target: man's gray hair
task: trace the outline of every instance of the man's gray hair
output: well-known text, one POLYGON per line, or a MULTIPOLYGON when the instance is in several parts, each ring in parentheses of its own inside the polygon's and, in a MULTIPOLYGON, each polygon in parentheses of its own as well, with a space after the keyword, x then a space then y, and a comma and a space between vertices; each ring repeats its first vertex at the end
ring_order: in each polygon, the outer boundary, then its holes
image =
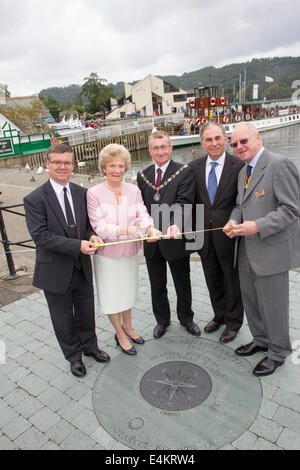
POLYGON ((241 122, 236 125, 234 130, 235 130, 243 126, 245 126, 249 128, 253 133, 254 134, 255 134, 259 133, 258 129, 256 127, 253 123, 245 122, 241 122))
POLYGON ((200 127, 200 133, 199 131, 200 137, 200 141, 203 140, 203 136, 206 130, 207 129, 214 126, 218 127, 222 132, 223 136, 226 137, 225 129, 224 129, 223 125, 222 125, 218 123, 213 121, 209 121, 209 122, 204 125, 205 126, 200 127))

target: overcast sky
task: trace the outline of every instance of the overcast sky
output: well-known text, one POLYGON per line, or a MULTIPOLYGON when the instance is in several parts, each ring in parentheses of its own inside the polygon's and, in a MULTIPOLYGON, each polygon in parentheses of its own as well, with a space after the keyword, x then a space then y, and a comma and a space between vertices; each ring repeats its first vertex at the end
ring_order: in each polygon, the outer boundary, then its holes
POLYGON ((181 74, 212 65, 217 67, 228 64, 250 60, 255 57, 300 56, 300 38, 299 33, 300 3, 295 0, 109 0, 0 0, 0 82, 7 84, 13 96, 35 94, 47 87, 68 85, 72 83, 81 84, 92 71, 111 82, 140 80, 150 73, 160 75, 181 74))

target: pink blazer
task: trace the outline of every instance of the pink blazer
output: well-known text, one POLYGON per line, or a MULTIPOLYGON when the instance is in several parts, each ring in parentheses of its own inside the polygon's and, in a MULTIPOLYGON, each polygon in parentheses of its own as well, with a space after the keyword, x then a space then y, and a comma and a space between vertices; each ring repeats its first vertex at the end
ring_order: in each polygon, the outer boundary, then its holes
MULTIPOLYGON (((103 184, 96 185, 88 190, 87 195, 87 209, 91 225, 96 234, 103 239, 104 242, 112 242, 122 240, 131 239, 126 235, 120 235, 120 226, 137 226, 144 227, 153 226, 153 221, 149 214, 143 202, 140 190, 136 185, 127 183, 122 183, 121 192, 121 205, 117 204, 114 192, 109 189, 103 184)), ((141 246, 141 242, 134 242, 115 245, 106 247, 102 250, 98 250, 96 254, 102 256, 117 258, 123 256, 131 256, 137 253, 141 246)))

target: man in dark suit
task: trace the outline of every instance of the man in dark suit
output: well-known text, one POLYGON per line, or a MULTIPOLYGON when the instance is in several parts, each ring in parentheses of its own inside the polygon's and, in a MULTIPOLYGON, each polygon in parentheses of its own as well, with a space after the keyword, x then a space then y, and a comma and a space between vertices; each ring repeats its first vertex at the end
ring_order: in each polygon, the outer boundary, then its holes
MULTIPOLYGON (((228 139, 222 126, 216 123, 210 122, 201 129, 200 136, 201 144, 207 153, 206 157, 196 159, 189 164, 195 175, 197 183, 197 204, 204 204, 204 229, 222 228, 227 222, 235 203, 237 194, 237 180, 239 172, 244 165, 238 158, 225 152, 225 148, 228 139)), ((208 333, 216 331, 225 323, 225 328, 220 337, 220 342, 228 342, 234 339, 243 322, 243 308, 240 290, 238 271, 234 266, 234 243, 220 230, 205 232, 203 248, 199 252, 214 314, 214 318, 203 329, 208 333)))
POLYGON ((95 235, 89 223, 86 206, 86 189, 69 182, 74 166, 74 158, 72 150, 69 146, 62 144, 56 144, 47 151, 46 162, 50 177, 48 181, 24 198, 24 204, 28 229, 36 245, 36 262, 33 282, 34 286, 43 289, 48 305, 52 322, 57 339, 65 357, 71 364, 71 372, 79 378, 87 373, 81 358, 83 353, 88 356, 93 356, 97 362, 105 362, 109 360, 109 356, 104 352, 98 349, 97 338, 95 332, 95 319, 92 268, 90 257, 97 250, 92 248, 93 244, 102 243, 102 240, 95 235))
POLYGON ((192 171, 187 165, 183 165, 172 160, 171 156, 173 148, 167 133, 163 132, 152 133, 149 139, 149 152, 155 163, 138 174, 137 181, 146 206, 154 221, 155 228, 159 229, 163 234, 167 234, 172 239, 163 239, 155 243, 144 243, 144 250, 151 287, 152 302, 153 310, 157 323, 153 333, 154 338, 159 338, 164 335, 169 324, 171 315, 167 290, 167 262, 171 271, 177 296, 177 315, 180 322, 190 334, 198 336, 200 332, 198 325, 193 322, 194 313, 191 307, 192 299, 190 277, 190 264, 189 253, 186 248, 187 242, 184 237, 176 239, 186 226, 186 221, 183 216, 183 212, 187 213, 189 209, 191 214, 195 196, 195 181, 192 171))

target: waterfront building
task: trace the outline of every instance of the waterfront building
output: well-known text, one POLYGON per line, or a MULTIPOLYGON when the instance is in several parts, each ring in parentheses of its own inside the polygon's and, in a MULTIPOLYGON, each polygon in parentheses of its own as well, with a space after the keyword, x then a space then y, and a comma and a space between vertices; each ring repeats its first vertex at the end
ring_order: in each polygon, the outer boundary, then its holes
POLYGON ((136 114, 144 117, 156 115, 167 114, 178 112, 185 112, 188 95, 187 91, 169 83, 162 79, 151 74, 150 74, 142 80, 133 85, 124 82, 125 98, 123 106, 115 107, 107 117, 107 119, 118 119, 136 114))

